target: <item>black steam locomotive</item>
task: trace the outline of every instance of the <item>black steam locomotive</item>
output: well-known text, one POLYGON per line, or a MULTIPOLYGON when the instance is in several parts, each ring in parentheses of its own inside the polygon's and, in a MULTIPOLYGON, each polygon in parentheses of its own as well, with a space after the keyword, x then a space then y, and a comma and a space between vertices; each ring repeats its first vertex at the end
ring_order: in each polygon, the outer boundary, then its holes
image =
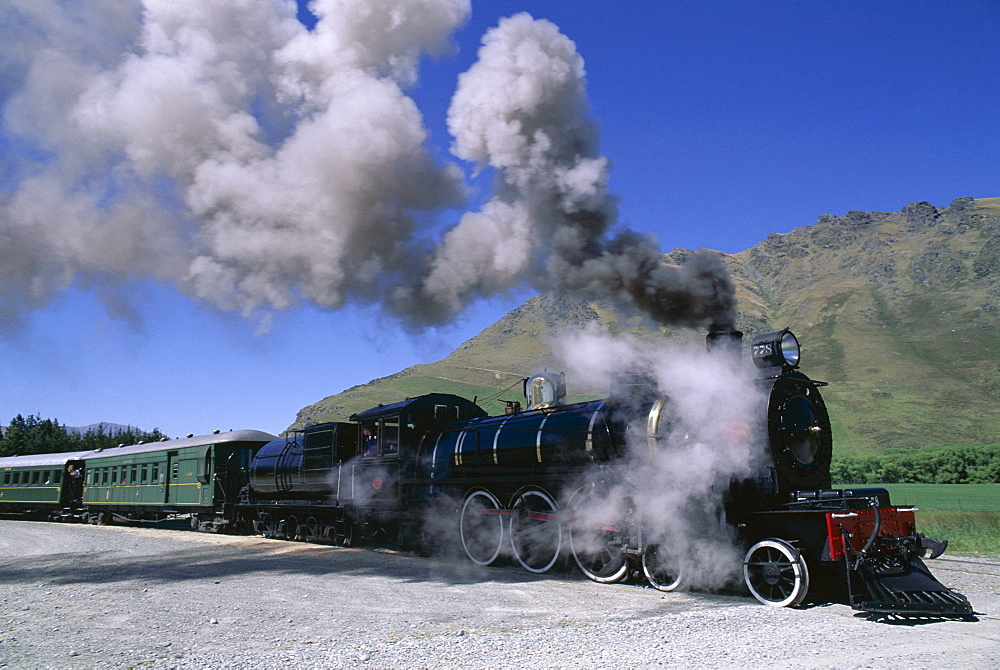
MULTIPOLYGON (((657 521, 656 489, 675 485, 649 475, 663 455, 700 442, 698 435, 675 435, 671 401, 644 375, 621 376, 606 399, 566 405, 564 379, 546 372, 525 380, 526 409, 512 406, 504 416, 489 416, 470 400, 447 394, 428 394, 352 415, 351 422, 315 425, 264 446, 253 459, 240 510, 250 510, 256 530, 266 536, 351 543, 356 533, 426 545, 444 532, 479 566, 510 559, 533 573, 547 572, 567 553, 585 575, 598 582, 616 582, 641 573, 655 587, 667 592, 697 581, 698 542, 673 536, 676 525, 657 521)), ((885 489, 832 489, 830 478, 832 443, 829 418, 817 383, 798 371, 799 343, 788 329, 754 338, 749 351, 758 372, 753 383, 766 400, 752 421, 729 427, 728 441, 766 444, 769 451, 725 481, 716 481, 677 503, 688 530, 717 536, 743 549, 742 577, 753 596, 769 606, 801 605, 815 579, 844 583, 853 608, 876 612, 962 616, 972 611, 966 598, 935 581, 920 558, 939 556, 947 545, 916 533, 913 509, 891 505, 885 489)), ((741 332, 710 333, 709 348, 722 356, 736 356, 741 348, 741 332)))
MULTIPOLYGON (((455 395, 434 393, 359 412, 348 422, 316 424, 279 439, 258 431, 239 431, 101 451, 1 458, 0 512, 46 512, 53 520, 142 521, 185 515, 196 529, 233 532, 250 527, 268 537, 349 544, 359 535, 426 548, 436 544, 457 547, 478 566, 509 560, 534 573, 544 573, 569 556, 588 578, 607 583, 642 575, 655 588, 669 592, 685 585, 721 585, 702 578, 705 571, 742 579, 757 600, 776 607, 801 605, 812 586, 843 585, 853 608, 873 612, 959 616, 972 613, 968 599, 936 582, 920 558, 940 556, 946 545, 917 534, 913 508, 891 505, 885 489, 832 489, 830 480, 831 430, 819 383, 798 372, 799 343, 788 329, 754 338, 749 349, 756 371, 740 391, 752 414, 734 419, 720 406, 708 420, 684 424, 678 410, 686 398, 670 397, 644 374, 619 375, 606 399, 566 404, 563 376, 543 373, 525 380, 526 409, 513 404, 503 416, 489 416, 474 402, 455 395)), ((717 331, 708 336, 709 351, 736 364, 742 352, 742 333, 717 331)))

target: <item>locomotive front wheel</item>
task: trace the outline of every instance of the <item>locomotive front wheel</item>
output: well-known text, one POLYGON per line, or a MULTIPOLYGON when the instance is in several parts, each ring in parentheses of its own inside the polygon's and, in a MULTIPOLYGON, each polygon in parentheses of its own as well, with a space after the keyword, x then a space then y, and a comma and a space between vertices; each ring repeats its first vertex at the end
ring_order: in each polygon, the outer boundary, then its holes
POLYGON ((605 500, 591 491, 591 487, 582 487, 572 497, 569 504, 573 517, 567 525, 571 551, 580 570, 591 580, 601 583, 611 583, 618 582, 626 578, 628 574, 627 558, 624 552, 626 541, 623 537, 624 530, 620 523, 609 523, 606 517, 608 507, 605 500))
POLYGON ((658 544, 648 545, 642 556, 642 567, 644 575, 652 586, 659 590, 669 592, 676 590, 681 585, 683 576, 681 568, 664 555, 658 544))
POLYGON ((804 601, 809 588, 809 574, 805 560, 799 551, 783 540, 774 538, 768 538, 757 543, 750 548, 744 559, 744 575, 746 584, 754 597, 765 605, 780 607, 796 607, 804 601))
POLYGON ((474 491, 467 497, 462 507, 460 519, 460 533, 463 549, 470 560, 479 565, 489 565, 497 559, 502 551, 505 534, 506 518, 496 497, 487 491, 474 491))
POLYGON ((561 548, 561 528, 555 501, 543 491, 531 489, 519 494, 512 506, 510 525, 511 546, 518 561, 526 570, 535 573, 544 573, 554 566, 559 556, 561 548))

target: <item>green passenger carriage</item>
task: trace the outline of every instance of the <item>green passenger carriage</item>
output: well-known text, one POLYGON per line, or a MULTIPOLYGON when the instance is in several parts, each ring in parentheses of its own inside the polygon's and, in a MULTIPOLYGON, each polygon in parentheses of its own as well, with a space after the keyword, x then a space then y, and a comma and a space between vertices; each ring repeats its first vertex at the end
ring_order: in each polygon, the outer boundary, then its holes
POLYGON ((86 456, 94 452, 82 451, 77 452, 0 457, 0 513, 46 513, 52 520, 68 518, 79 514, 79 505, 82 494, 82 471, 86 456))
POLYGON ((236 517, 232 512, 254 455, 260 447, 277 438, 269 433, 253 430, 237 430, 210 435, 113 448, 87 454, 83 501, 88 520, 94 523, 107 523, 114 519, 156 521, 181 515, 190 515, 192 527, 208 530, 221 530, 236 517))

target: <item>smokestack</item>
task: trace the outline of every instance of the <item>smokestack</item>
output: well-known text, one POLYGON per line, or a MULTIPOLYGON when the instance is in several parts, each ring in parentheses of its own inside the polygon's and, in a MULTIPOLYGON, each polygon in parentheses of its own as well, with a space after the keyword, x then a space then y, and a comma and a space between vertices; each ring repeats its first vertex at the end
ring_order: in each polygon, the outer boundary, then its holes
POLYGON ((743 332, 736 330, 715 330, 709 332, 706 337, 706 348, 709 353, 719 353, 728 354, 734 357, 739 357, 742 353, 742 346, 743 332))

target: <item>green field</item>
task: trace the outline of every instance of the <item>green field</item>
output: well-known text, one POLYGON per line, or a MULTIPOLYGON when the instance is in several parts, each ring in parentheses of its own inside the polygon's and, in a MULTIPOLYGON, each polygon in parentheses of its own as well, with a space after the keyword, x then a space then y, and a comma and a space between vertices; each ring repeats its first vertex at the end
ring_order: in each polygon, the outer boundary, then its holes
POLYGON ((942 484, 870 484, 866 485, 842 485, 846 487, 874 486, 888 489, 893 504, 917 506, 917 530, 930 538, 949 541, 948 555, 959 555, 993 557, 1000 556, 1000 485, 989 484, 956 485, 942 484))
POLYGON ((914 505, 924 511, 956 510, 1000 513, 1000 485, 990 484, 871 484, 855 485, 836 485, 837 488, 872 487, 882 487, 889 491, 893 504, 914 505))

